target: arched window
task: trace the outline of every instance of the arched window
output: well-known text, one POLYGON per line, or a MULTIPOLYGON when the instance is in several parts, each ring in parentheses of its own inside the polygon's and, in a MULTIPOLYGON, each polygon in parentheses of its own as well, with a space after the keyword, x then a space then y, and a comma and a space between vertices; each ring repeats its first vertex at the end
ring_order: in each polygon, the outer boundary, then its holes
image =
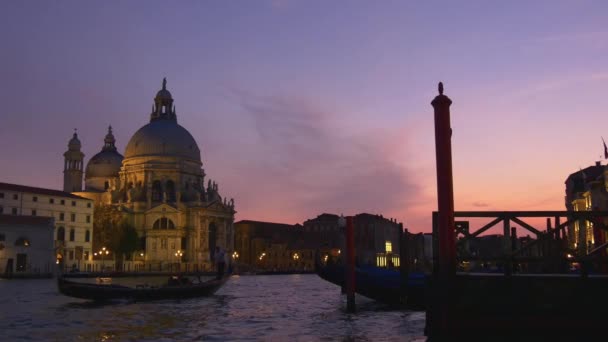
POLYGON ((175 184, 172 180, 168 180, 166 183, 166 189, 167 199, 165 199, 169 202, 174 202, 176 201, 175 184))
POLYGON ((175 229, 175 226, 172 220, 168 219, 163 217, 155 221, 154 226, 153 224, 153 229, 175 229))
POLYGON ((30 245, 30 241, 28 238, 24 237, 19 237, 15 242, 15 246, 20 246, 29 247, 30 245))
POLYGON ((60 241, 65 241, 65 231, 64 227, 60 226, 57 230, 57 240, 60 241))
POLYGON ((152 200, 155 201, 161 201, 162 197, 162 189, 161 182, 157 180, 158 181, 154 181, 152 187, 152 200))
POLYGON ((86 230, 85 235, 85 242, 90 242, 90 231, 88 230, 86 230))
POLYGON ((72 227, 72 229, 70 229, 69 237, 70 241, 74 241, 75 237, 75 231, 72 227))

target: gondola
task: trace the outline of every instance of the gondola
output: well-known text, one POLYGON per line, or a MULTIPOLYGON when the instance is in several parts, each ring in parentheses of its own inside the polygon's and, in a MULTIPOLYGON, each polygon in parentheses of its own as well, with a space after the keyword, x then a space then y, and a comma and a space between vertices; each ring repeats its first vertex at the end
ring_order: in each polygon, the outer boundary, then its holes
MULTIPOLYGON (((357 266, 355 269, 355 293, 391 306, 395 306, 406 307, 412 309, 424 309, 425 305, 425 290, 427 276, 421 272, 412 272, 404 276, 397 270, 382 268, 371 266, 357 266)), ((323 279, 341 287, 345 291, 346 283, 346 267, 342 264, 328 264, 316 263, 316 273, 323 279)))
POLYGON ((66 296, 97 301, 127 300, 134 301, 143 301, 169 299, 180 299, 209 296, 213 294, 223 286, 231 275, 227 275, 220 279, 213 279, 201 282, 191 282, 182 277, 174 276, 170 277, 166 285, 157 286, 139 285, 135 287, 130 287, 121 285, 102 283, 97 284, 76 282, 68 279, 60 275, 58 278, 58 286, 59 292, 66 296))

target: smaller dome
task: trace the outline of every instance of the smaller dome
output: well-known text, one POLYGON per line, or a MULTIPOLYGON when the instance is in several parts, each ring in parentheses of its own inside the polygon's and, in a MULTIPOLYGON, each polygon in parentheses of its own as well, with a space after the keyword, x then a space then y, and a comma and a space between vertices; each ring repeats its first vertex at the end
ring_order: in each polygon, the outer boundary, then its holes
POLYGON ((115 139, 112 132, 112 127, 108 126, 108 132, 104 139, 104 145, 101 152, 98 153, 91 158, 87 164, 85 172, 85 179, 89 179, 95 177, 101 177, 105 178, 118 177, 122 163, 123 157, 117 150, 115 146, 115 139))
POLYGON ((91 158, 87 164, 85 172, 85 179, 96 177, 103 177, 105 178, 118 177, 120 169, 122 164, 123 156, 119 153, 115 151, 110 151, 106 150, 98 153, 91 158))

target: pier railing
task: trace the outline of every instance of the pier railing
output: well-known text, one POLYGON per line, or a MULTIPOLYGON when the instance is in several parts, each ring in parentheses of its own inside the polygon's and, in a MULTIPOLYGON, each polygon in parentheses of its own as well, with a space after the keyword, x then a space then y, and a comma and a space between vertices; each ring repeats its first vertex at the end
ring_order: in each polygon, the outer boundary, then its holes
MULTIPOLYGON (((608 211, 462 211, 454 213, 456 241, 456 266, 459 271, 501 272, 508 276, 514 273, 566 273, 576 271, 585 277, 592 268, 594 272, 606 273, 608 266, 607 250, 608 242, 598 241, 592 246, 586 239, 586 234, 578 234, 578 239, 573 236, 573 227, 576 221, 581 229, 589 229, 586 222, 591 222, 594 230, 606 231, 608 226, 604 223, 608 215, 608 211), (546 225, 544 229, 538 227, 538 219, 545 219, 546 225), (487 235, 488 231, 496 231, 496 227, 502 234, 487 235), (527 235, 518 238, 517 230, 524 231, 527 235), (481 224, 478 228, 472 229, 473 224, 481 224), (478 223, 489 218, 489 223, 478 223)), ((433 211, 433 259, 438 260, 438 219, 438 213, 433 211)))

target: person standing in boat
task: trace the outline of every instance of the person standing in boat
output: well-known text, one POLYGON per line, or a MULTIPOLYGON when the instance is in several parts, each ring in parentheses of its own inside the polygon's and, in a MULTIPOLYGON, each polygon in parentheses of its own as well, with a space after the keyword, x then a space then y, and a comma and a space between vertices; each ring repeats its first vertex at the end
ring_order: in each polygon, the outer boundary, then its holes
POLYGON ((223 276, 225 265, 225 254, 223 250, 218 246, 216 246, 216 248, 214 256, 214 260, 216 264, 217 270, 217 279, 221 279, 223 276))

